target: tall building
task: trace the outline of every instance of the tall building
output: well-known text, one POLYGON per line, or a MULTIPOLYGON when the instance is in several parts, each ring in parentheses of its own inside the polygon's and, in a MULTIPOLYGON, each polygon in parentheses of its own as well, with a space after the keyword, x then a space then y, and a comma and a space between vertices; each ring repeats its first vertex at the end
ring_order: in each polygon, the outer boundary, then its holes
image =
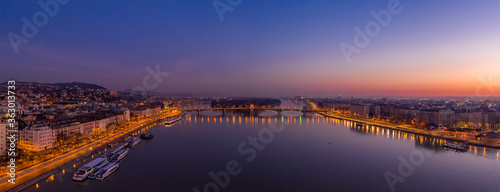
POLYGON ((38 152, 48 149, 52 148, 55 141, 55 138, 52 129, 49 127, 39 127, 37 128, 29 128, 19 131, 19 148, 25 150, 29 151, 38 152))
POLYGON ((355 114, 364 116, 369 115, 370 109, 369 111, 369 107, 368 105, 358 104, 351 104, 350 107, 350 111, 355 114))
POLYGON ((352 104, 351 103, 350 108, 351 113, 354 113, 360 115, 367 116, 365 115, 376 116, 380 116, 381 112, 381 108, 379 105, 365 104, 352 104))
POLYGON ((488 125, 489 128, 492 128, 496 126, 499 122, 499 116, 497 112, 497 111, 492 110, 488 110, 484 112, 487 117, 487 121, 486 121, 488 125))
POLYGON ((422 109, 416 112, 416 117, 415 119, 417 123, 421 123, 422 122, 428 125, 439 126, 447 126, 452 123, 453 117, 453 113, 451 110, 447 109, 422 109))
POLYGON ((369 115, 371 116, 375 116, 377 117, 381 115, 381 107, 378 105, 369 105, 369 115))
POLYGON ((469 123, 473 123, 471 124, 476 125, 479 127, 483 126, 484 125, 488 124, 488 115, 482 111, 480 110, 476 110, 469 113, 469 123))

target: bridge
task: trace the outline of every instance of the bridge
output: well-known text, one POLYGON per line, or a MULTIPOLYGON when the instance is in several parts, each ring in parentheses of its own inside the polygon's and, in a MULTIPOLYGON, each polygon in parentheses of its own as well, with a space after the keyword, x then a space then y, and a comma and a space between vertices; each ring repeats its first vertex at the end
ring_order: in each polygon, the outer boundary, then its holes
POLYGON ((204 107, 198 108, 195 107, 191 108, 192 107, 182 109, 178 109, 178 110, 183 111, 199 111, 197 112, 208 110, 219 110, 223 111, 232 110, 251 110, 249 111, 258 110, 266 110, 285 111, 292 111, 311 112, 325 112, 328 110, 322 109, 305 109, 298 107, 293 108, 287 107, 289 108, 273 107, 257 107, 251 106, 249 107, 226 107, 228 108, 219 107, 213 108, 209 107, 203 108, 204 107))

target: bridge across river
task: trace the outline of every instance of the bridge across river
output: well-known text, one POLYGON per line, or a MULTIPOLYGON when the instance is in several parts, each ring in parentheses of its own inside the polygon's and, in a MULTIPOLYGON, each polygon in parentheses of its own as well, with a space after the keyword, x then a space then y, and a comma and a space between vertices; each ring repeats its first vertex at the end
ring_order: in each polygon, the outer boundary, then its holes
POLYGON ((311 109, 295 108, 291 108, 271 107, 230 107, 226 108, 218 107, 213 108, 209 107, 205 108, 201 107, 195 107, 191 108, 192 107, 188 108, 180 109, 177 110, 184 111, 199 111, 197 112, 208 110, 218 110, 222 111, 233 110, 251 110, 249 111, 258 110, 274 110, 279 112, 280 111, 292 111, 311 112, 325 112, 328 110, 320 109, 311 109))

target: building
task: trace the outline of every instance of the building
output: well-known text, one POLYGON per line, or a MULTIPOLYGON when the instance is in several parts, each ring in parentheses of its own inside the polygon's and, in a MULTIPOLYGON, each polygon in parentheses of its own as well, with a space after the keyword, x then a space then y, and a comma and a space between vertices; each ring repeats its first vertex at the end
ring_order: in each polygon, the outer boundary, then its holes
POLYGON ((381 115, 381 107, 378 105, 369 105, 369 115, 371 116, 375 116, 377 117, 381 115))
POLYGON ((36 128, 28 128, 19 131, 19 148, 25 150, 35 152, 40 152, 53 147, 53 143, 55 142, 55 137, 51 128, 49 127, 38 127, 36 128))
POLYGON ((481 127, 487 125, 488 123, 488 115, 480 110, 475 110, 477 111, 473 111, 468 114, 469 118, 469 123, 470 123, 477 126, 477 127, 481 127))
MULTIPOLYGON (((351 113, 364 116, 369 115, 370 110, 369 109, 369 105, 356 104, 352 104, 351 103, 350 108, 351 113)), ((380 113, 380 109, 379 107, 379 111, 380 113)))
POLYGON ((454 122, 458 124, 462 123, 466 124, 464 123, 469 123, 469 113, 464 109, 460 110, 456 109, 455 111, 454 109, 454 122))
POLYGON ((437 126, 448 126, 452 123, 453 117, 453 113, 451 110, 447 109, 422 109, 416 112, 416 117, 415 119, 416 123, 425 123, 426 125, 437 126))
POLYGON ((95 122, 94 129, 94 133, 96 134, 100 132, 105 131, 107 126, 109 125, 109 118, 103 118, 105 119, 96 120, 95 122))
POLYGON ((157 107, 152 108, 148 108, 136 109, 130 110, 130 115, 128 116, 132 116, 140 118, 147 118, 157 114, 162 111, 160 106, 157 107))
POLYGON ((497 111, 492 110, 488 110, 482 113, 487 116, 487 119, 486 124, 488 128, 492 128, 496 127, 496 126, 499 122, 499 116, 497 112, 497 111))
POLYGON ((6 141, 7 133, 7 128, 9 124, 2 119, 2 121, 0 121, 0 156, 4 156, 7 155, 7 139, 6 141))
POLYGON ((95 126, 95 121, 89 121, 91 122, 82 123, 81 126, 81 130, 83 135, 87 136, 92 134, 94 130, 95 126))
POLYGON ((416 117, 416 113, 418 110, 396 106, 390 106, 389 108, 389 112, 387 116, 395 116, 399 117, 403 119, 410 120, 414 120, 416 117))
POLYGON ((373 116, 377 116, 377 117, 381 115, 381 108, 379 105, 367 104, 351 104, 350 107, 351 114, 352 113, 359 115, 368 116, 366 115, 373 116))
MULTIPOLYGON (((131 115, 130 110, 129 111, 128 109, 124 111, 123 114, 123 119, 125 122, 130 121, 130 113, 131 115)), ((161 109, 160 110, 161 112, 161 109)))
POLYGON ((54 136, 57 137, 63 137, 67 138, 76 136, 82 133, 82 124, 79 123, 81 122, 76 122, 58 127, 53 128, 54 136))

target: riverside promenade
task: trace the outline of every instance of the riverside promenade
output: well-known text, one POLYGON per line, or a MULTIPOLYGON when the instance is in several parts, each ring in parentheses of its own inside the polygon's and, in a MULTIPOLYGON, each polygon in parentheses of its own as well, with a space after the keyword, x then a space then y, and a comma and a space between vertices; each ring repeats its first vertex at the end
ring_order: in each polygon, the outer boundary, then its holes
POLYGON ((397 130, 405 132, 427 136, 437 138, 444 139, 450 141, 463 142, 471 145, 483 147, 493 148, 500 149, 500 139, 496 138, 482 138, 481 141, 475 140, 475 135, 466 133, 459 133, 452 134, 456 136, 449 135, 453 132, 446 131, 434 130, 425 130, 409 126, 398 126, 393 124, 377 122, 369 120, 367 120, 340 115, 322 112, 317 112, 325 117, 329 117, 363 123, 368 125, 372 125, 397 130), (457 134, 460 134, 461 137, 457 136, 457 134))
POLYGON ((181 111, 174 111, 172 112, 163 114, 156 117, 141 120, 134 125, 107 137, 100 139, 76 149, 53 158, 53 159, 37 164, 16 172, 15 185, 6 181, 11 177, 7 175, 5 175, 0 178, 0 191, 20 191, 51 175, 60 169, 70 165, 81 158, 93 153, 100 148, 109 143, 112 143, 121 138, 130 134, 138 129, 142 128, 148 124, 167 117, 179 115, 181 111))

